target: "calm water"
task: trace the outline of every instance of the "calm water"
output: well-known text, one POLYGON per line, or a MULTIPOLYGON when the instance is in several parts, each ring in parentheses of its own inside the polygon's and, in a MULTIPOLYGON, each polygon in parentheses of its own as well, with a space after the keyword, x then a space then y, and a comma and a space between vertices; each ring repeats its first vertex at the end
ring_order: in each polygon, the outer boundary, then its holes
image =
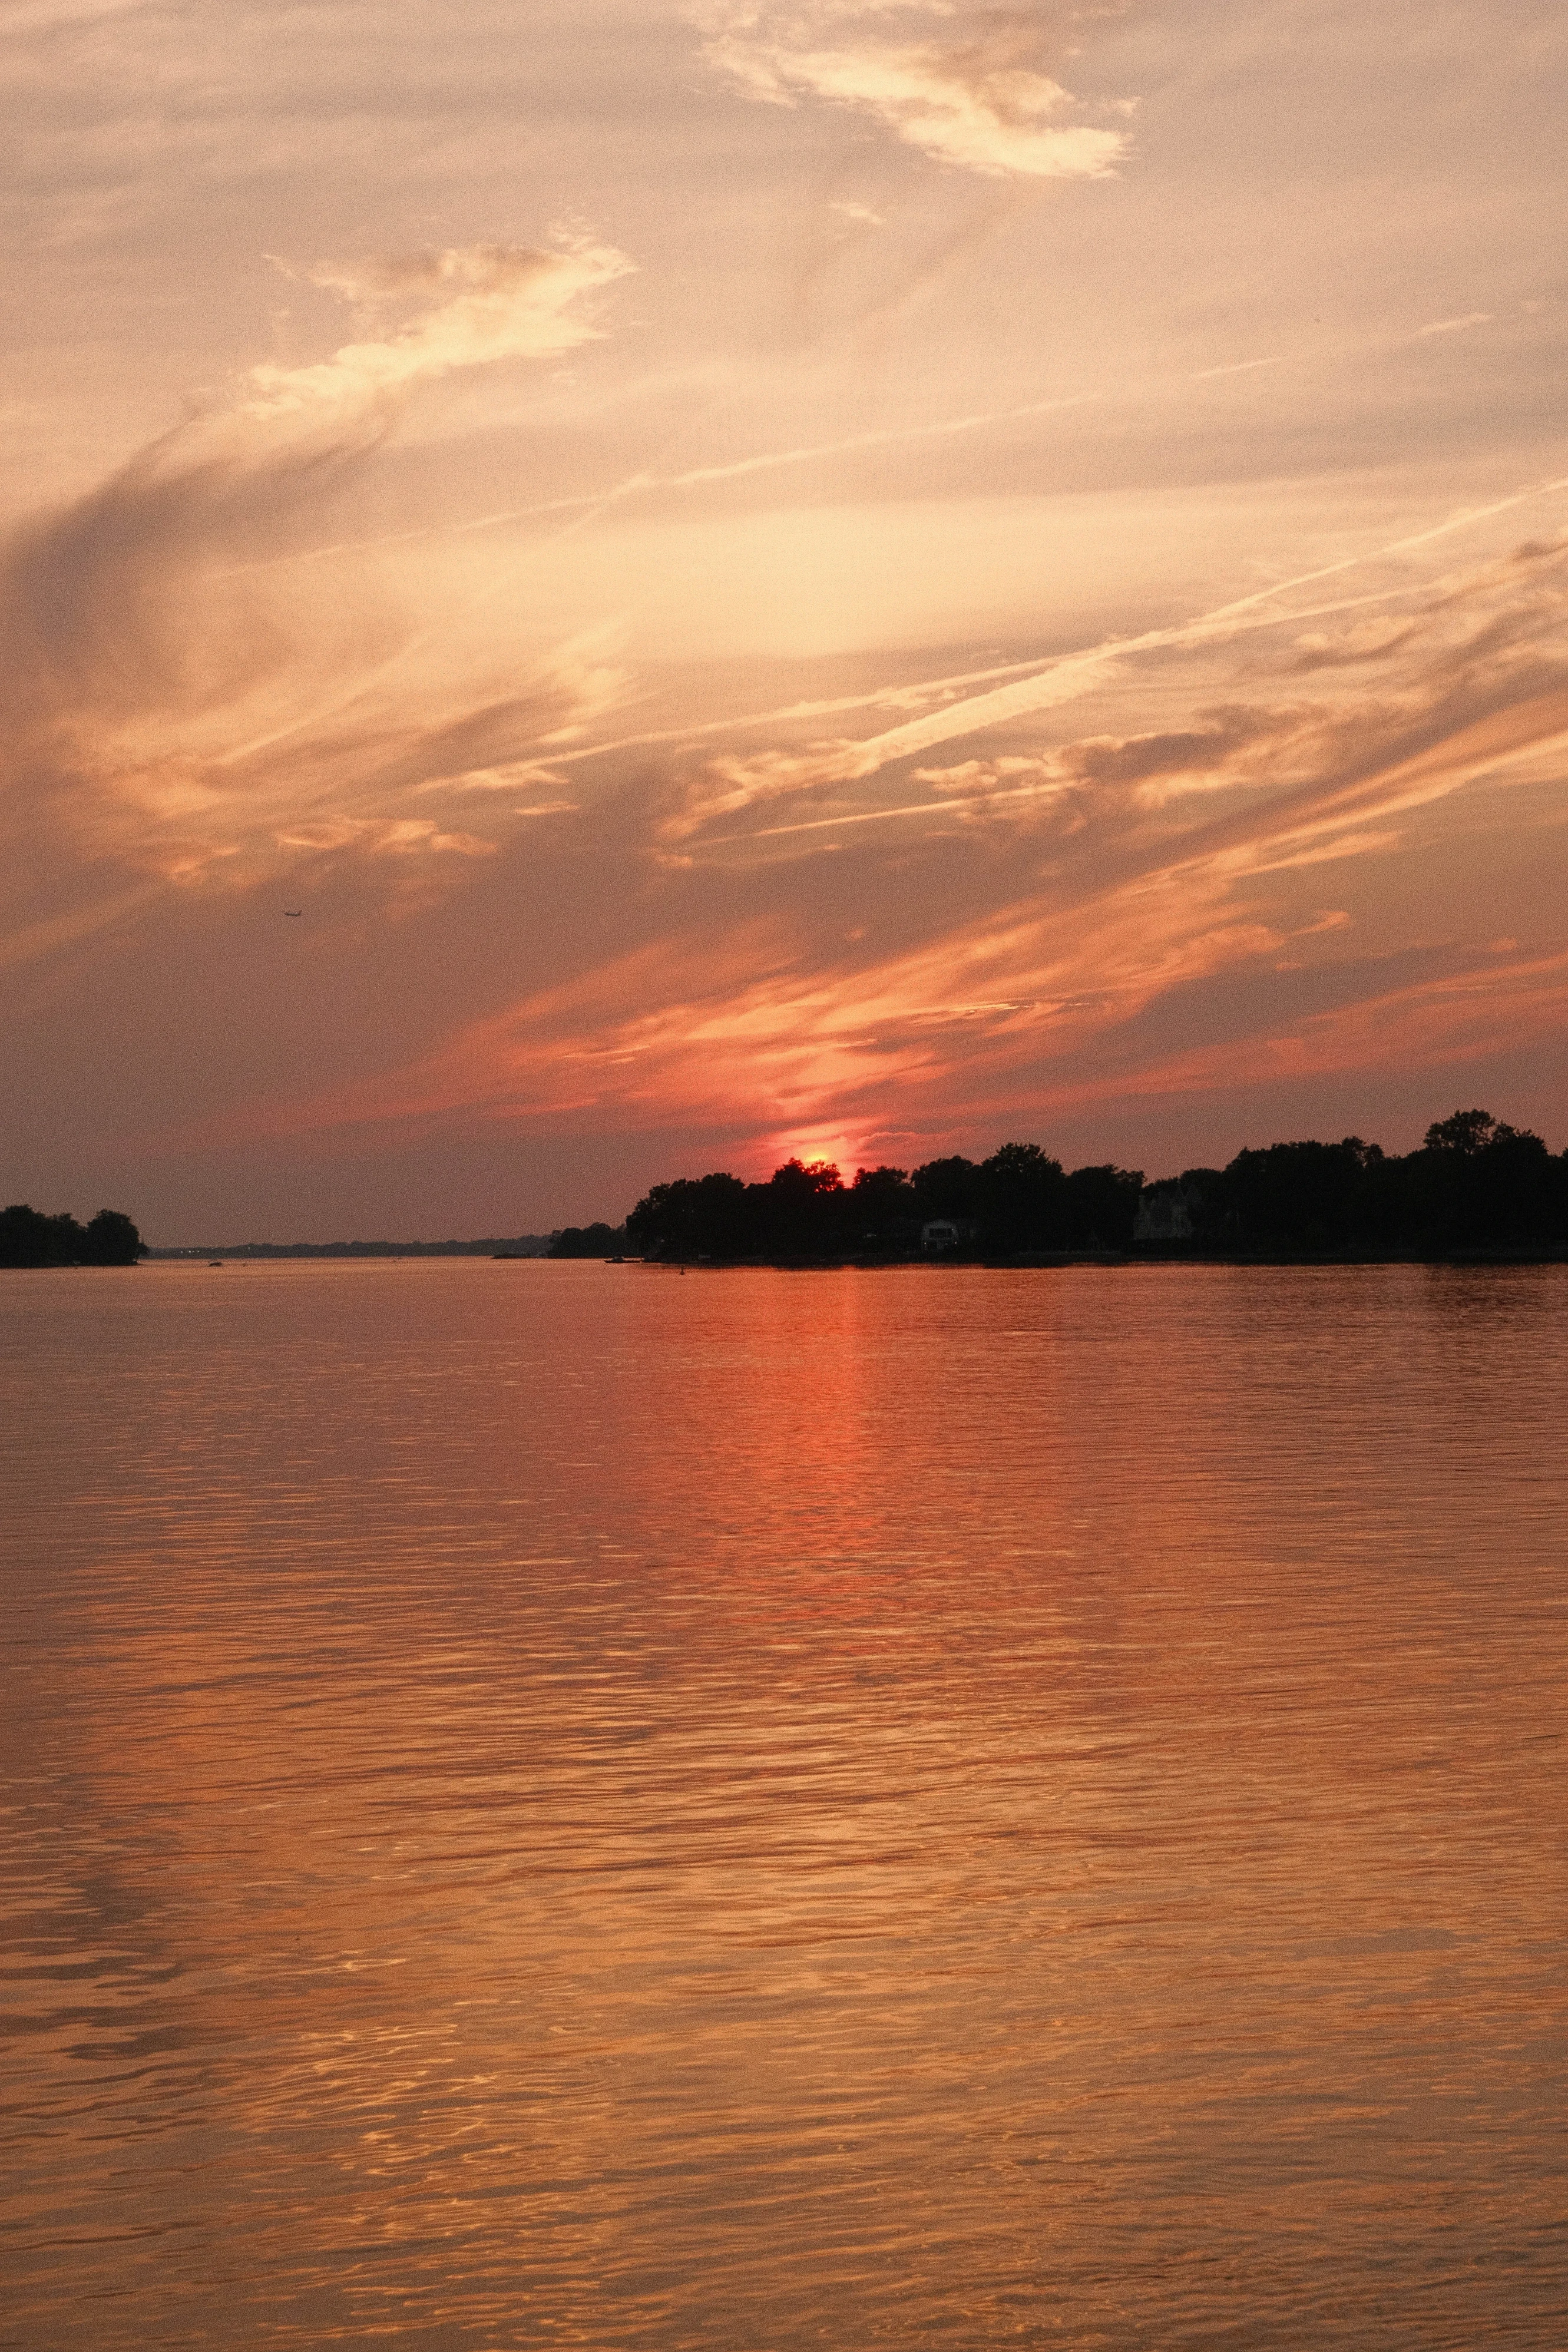
POLYGON ((1568 2343, 1568 1269, 721 1274, 460 1262, 0 1276, 4 2011, 0 2343, 8 2347, 1542 2347, 1568 2343))

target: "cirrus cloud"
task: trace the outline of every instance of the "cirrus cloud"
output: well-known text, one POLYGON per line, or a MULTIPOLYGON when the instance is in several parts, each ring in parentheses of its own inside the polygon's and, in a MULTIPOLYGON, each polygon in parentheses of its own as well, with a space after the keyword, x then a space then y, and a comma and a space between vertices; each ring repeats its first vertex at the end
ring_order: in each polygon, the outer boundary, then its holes
POLYGON ((353 409, 460 369, 508 360, 559 357, 599 332, 583 300, 633 268, 628 257, 613 247, 583 239, 543 249, 490 244, 373 258, 359 264, 322 263, 308 273, 310 282, 345 297, 366 320, 380 321, 392 305, 425 305, 419 314, 388 333, 345 344, 323 361, 302 366, 256 365, 242 378, 239 414, 247 417, 297 417, 317 410, 353 409))
POLYGON ((234 379, 229 395, 145 447, 86 494, 16 531, 0 551, 0 707, 7 721, 5 823, 185 881, 222 870, 242 849, 384 856, 437 849, 485 856, 493 844, 386 802, 516 763, 520 745, 553 744, 616 688, 604 660, 569 644, 513 665, 510 683, 435 718, 400 698, 398 673, 425 625, 363 584, 355 595, 250 579, 243 561, 321 508, 380 444, 416 390, 461 369, 557 356, 599 333, 590 298, 633 267, 620 251, 583 236, 539 248, 489 244, 320 266, 303 275, 353 304, 365 331, 319 362, 252 366, 234 379))
POLYGON ((1098 178, 1111 173, 1128 151, 1127 100, 1110 108, 1121 122, 1096 121, 1049 69, 1071 47, 1070 36, 1079 21, 1108 10, 976 8, 954 0, 815 1, 805 6, 738 5, 735 0, 700 0, 692 13, 706 35, 705 57, 755 100, 787 106, 814 98, 868 117, 938 163, 999 179, 1098 178))

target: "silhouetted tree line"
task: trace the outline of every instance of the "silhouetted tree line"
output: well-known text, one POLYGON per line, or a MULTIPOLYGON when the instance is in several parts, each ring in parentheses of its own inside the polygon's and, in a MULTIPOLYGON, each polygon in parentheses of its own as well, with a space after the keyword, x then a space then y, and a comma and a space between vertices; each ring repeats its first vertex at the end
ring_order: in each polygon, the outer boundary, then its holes
POLYGON ((605 1258, 624 1252, 626 1244, 626 1228, 612 1228, 607 1223, 596 1222, 584 1228, 568 1227, 552 1235, 547 1254, 551 1258, 564 1259, 605 1258))
POLYGON ((1568 1153, 1552 1156, 1541 1138, 1473 1108, 1429 1126, 1421 1149, 1400 1158, 1352 1136, 1338 1143, 1297 1142, 1243 1151, 1223 1170, 1196 1169, 1146 1191, 1142 1229, 1171 1223, 1172 1244, 1258 1255, 1342 1252, 1437 1256, 1479 1250, 1561 1246, 1568 1243, 1568 1153))
POLYGON ((832 1163, 788 1160, 765 1181, 749 1184, 725 1172, 655 1186, 626 1220, 626 1242, 642 1255, 690 1259, 791 1258, 913 1254, 932 1224, 950 1225, 960 1254, 1002 1255, 1126 1248, 1131 1242, 1142 1185, 1142 1174, 1110 1166, 1082 1168, 1069 1174, 1037 1144, 1008 1143, 980 1164, 956 1155, 930 1162, 910 1172, 887 1166, 860 1171, 847 1185, 832 1163))
POLYGON ((134 1265, 146 1251, 137 1228, 129 1217, 113 1210, 100 1210, 85 1227, 68 1213, 47 1215, 26 1204, 14 1204, 0 1212, 0 1268, 134 1265))
POLYGON ((1420 1150, 1400 1158, 1353 1137, 1338 1143, 1295 1142, 1241 1151, 1225 1169, 1196 1169, 1147 1186, 1141 1172, 1104 1164, 1070 1171, 1037 1144, 1007 1143, 979 1164, 954 1155, 908 1171, 889 1166, 859 1171, 848 1184, 832 1163, 789 1160, 764 1181, 749 1184, 725 1171, 655 1185, 616 1233, 606 1225, 568 1230, 551 1254, 604 1256, 620 1248, 676 1261, 801 1260, 918 1255, 932 1225, 953 1228, 937 1244, 958 1255, 987 1259, 1103 1251, 1158 1255, 1306 1255, 1340 1253, 1418 1256, 1568 1245, 1568 1153, 1553 1157, 1540 1138, 1471 1109, 1432 1125, 1420 1150))

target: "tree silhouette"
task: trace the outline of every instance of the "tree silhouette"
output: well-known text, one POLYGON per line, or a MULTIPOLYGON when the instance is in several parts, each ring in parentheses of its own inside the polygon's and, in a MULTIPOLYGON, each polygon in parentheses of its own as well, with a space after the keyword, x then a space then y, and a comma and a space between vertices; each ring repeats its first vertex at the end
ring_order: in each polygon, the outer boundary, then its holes
POLYGON ((981 1165, 981 1206, 986 1243, 993 1250, 1008 1253, 1053 1251, 1066 1246, 1068 1217, 1068 1189, 1061 1163, 1035 1143, 1005 1143, 981 1165))
POLYGON ((85 1228, 68 1213, 48 1216, 19 1202, 0 1212, 0 1266, 11 1268, 74 1265, 132 1265, 147 1252, 132 1220, 118 1211, 100 1210, 85 1228))
POLYGON ((584 1228, 568 1227, 554 1236, 547 1255, 553 1259, 603 1258, 615 1254, 621 1248, 623 1234, 603 1222, 596 1222, 584 1228))
POLYGON ((863 1242, 892 1241, 901 1236, 911 1239, 918 1222, 918 1205, 907 1171, 889 1166, 858 1170, 845 1205, 851 1236, 863 1242))
POLYGON ((1486 1148, 1497 1128, 1497 1123, 1489 1113, 1481 1109, 1455 1111, 1447 1119, 1430 1125, 1426 1133, 1423 1148, 1429 1151, 1448 1152, 1469 1158, 1486 1148))
POLYGON ((1038 1143, 1006 1142, 982 1163, 951 1154, 906 1171, 887 1166, 858 1171, 848 1187, 832 1163, 789 1160, 759 1184, 722 1172, 655 1185, 627 1218, 627 1242, 645 1255, 678 1260, 812 1262, 917 1257, 922 1224, 944 1221, 958 1227, 960 1255, 994 1262, 1080 1251, 1153 1249, 1163 1253, 1301 1257, 1339 1254, 1420 1255, 1487 1249, 1528 1249, 1568 1243, 1568 1154, 1552 1158, 1540 1138, 1470 1109, 1433 1124, 1421 1149, 1400 1159, 1353 1135, 1333 1143, 1305 1139, 1239 1151, 1224 1170, 1196 1169, 1146 1188, 1141 1172, 1106 1164, 1065 1171, 1038 1143), (1142 1198, 1179 1194, 1185 1233, 1136 1244, 1133 1231, 1142 1198))

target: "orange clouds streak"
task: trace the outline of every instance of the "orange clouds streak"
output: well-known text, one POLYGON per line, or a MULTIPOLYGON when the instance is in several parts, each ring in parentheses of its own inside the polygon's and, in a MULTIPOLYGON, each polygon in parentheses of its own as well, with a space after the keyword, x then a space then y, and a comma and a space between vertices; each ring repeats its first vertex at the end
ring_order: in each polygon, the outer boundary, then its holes
MULTIPOLYGON (((661 785, 616 803, 616 824, 639 831, 640 863, 598 878, 643 938, 469 1025, 405 1070, 250 1112, 213 1139, 461 1121, 657 1126, 668 1118, 754 1132, 759 1152, 824 1134, 857 1160, 881 1157, 889 1117, 919 1135, 988 1120, 1017 1125, 1101 1102, 1257 1085, 1390 1059, 1435 1067, 1562 1025, 1568 959, 1555 951, 1496 952, 1453 940, 1408 961, 1303 896, 1395 857, 1426 815, 1462 792, 1483 804, 1565 772, 1568 669, 1561 650, 1568 549, 1560 543, 1403 592, 1397 628, 1370 632, 1359 615, 1336 634, 1276 620, 1267 643, 1227 641, 1204 624, 1127 648, 1156 662, 1167 729, 1149 734, 1093 733, 896 777, 892 806, 798 820, 813 842, 803 861, 776 824, 737 835, 725 796, 689 800, 676 753, 661 785), (928 914, 848 925, 822 908, 883 909, 906 888, 926 897, 928 914), (1184 1022, 1233 1031, 1206 1042, 1169 1037, 1184 1022), (637 877, 669 871, 663 905, 637 877), (668 857, 667 807, 683 854, 668 857), (844 844, 819 839, 846 822, 844 844)), ((842 796, 879 771, 849 745, 832 769, 778 751, 779 793, 817 808, 827 782, 842 796)), ((1008 716, 1038 725, 1040 700, 1008 716)))

